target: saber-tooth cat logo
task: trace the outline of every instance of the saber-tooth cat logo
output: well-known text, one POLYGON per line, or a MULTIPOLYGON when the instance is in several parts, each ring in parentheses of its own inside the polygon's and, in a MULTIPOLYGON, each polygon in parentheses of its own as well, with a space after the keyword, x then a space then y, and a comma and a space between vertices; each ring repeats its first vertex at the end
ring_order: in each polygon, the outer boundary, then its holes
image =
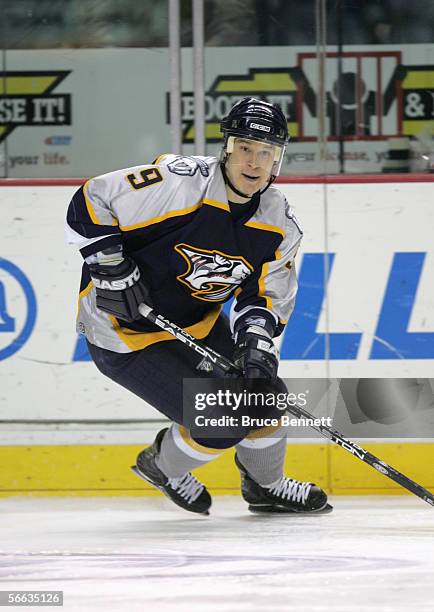
POLYGON ((200 249, 184 244, 177 244, 174 249, 185 259, 188 265, 187 271, 177 277, 178 280, 188 286, 194 297, 205 301, 218 302, 226 299, 235 288, 252 272, 253 268, 243 257, 231 256, 216 250, 211 251, 200 249))

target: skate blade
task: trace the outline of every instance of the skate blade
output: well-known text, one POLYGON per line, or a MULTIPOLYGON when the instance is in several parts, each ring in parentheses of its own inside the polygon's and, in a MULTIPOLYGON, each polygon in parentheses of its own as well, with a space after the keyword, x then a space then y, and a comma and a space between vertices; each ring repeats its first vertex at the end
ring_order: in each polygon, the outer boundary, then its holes
POLYGON ((249 505, 248 510, 255 514, 279 514, 302 515, 311 515, 328 514, 333 511, 333 507, 327 503, 323 508, 316 510, 293 510, 277 506, 268 505, 258 506, 249 505))
POLYGON ((161 490, 160 486, 156 483, 149 479, 143 474, 141 473, 137 467, 138 466, 131 466, 131 470, 139 477, 146 482, 157 488, 161 490))

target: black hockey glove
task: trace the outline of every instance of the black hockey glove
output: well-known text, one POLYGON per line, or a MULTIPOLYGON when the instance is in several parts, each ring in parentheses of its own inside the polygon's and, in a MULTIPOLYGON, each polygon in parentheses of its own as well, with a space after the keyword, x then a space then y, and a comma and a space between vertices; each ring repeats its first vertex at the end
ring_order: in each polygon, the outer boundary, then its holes
POLYGON ((277 376, 278 366, 279 365, 278 352, 272 340, 266 330, 262 327, 252 325, 244 328, 238 332, 234 357, 235 362, 243 371, 245 377, 250 378, 265 378, 274 380, 277 376))
POLYGON ((99 309, 112 315, 119 319, 129 322, 139 319, 141 316, 138 310, 138 305, 142 303, 149 304, 149 292, 141 277, 140 271, 136 263, 131 259, 127 257, 120 263, 115 265, 91 264, 89 266, 91 277, 96 290, 96 304, 99 309))

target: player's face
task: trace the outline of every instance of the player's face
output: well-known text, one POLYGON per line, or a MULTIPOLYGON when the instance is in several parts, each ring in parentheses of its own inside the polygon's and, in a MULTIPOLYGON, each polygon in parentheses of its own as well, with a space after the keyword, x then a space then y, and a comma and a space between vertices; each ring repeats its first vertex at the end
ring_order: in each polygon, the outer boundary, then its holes
POLYGON ((233 146, 233 150, 229 155, 226 164, 226 171, 229 179, 238 190, 250 196, 266 186, 270 178, 271 172, 273 166, 275 153, 275 146, 247 139, 240 138, 236 138, 233 146))

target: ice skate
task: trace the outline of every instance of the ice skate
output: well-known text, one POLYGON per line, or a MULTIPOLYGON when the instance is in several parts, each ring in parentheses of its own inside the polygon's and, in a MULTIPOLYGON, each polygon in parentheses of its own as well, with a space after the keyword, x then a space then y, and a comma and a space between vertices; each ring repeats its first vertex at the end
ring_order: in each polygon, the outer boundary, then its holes
POLYGON ((160 450, 161 442, 168 428, 159 431, 153 444, 138 454, 136 461, 136 465, 132 466, 132 470, 140 477, 160 490, 176 504, 186 510, 191 512, 208 515, 212 501, 206 487, 189 472, 182 476, 177 478, 168 478, 158 467, 155 460, 160 450))
POLYGON ((284 476, 271 488, 261 486, 252 479, 245 468, 240 462, 237 456, 235 456, 235 462, 240 472, 242 481, 241 488, 243 499, 249 503, 249 510, 254 513, 301 513, 305 514, 318 513, 327 513, 332 511, 332 506, 327 503, 327 495, 323 490, 313 483, 297 481, 284 476))

